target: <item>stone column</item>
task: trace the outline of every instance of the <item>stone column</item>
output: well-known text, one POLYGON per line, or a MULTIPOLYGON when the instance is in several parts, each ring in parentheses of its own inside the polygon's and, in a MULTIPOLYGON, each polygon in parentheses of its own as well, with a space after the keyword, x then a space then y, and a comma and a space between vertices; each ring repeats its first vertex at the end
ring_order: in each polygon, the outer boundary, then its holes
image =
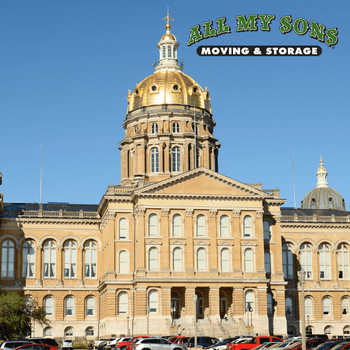
POLYGON ((112 275, 113 278, 115 275, 115 265, 116 267, 115 260, 115 245, 114 241, 115 237, 115 213, 110 211, 107 215, 108 224, 107 225, 108 234, 107 259, 108 259, 107 266, 107 273, 112 275))
POLYGON ((190 167, 189 171, 190 170, 194 169, 194 151, 195 145, 193 144, 191 144, 190 157, 190 167))
POLYGON ((164 159, 165 158, 164 155, 164 147, 163 143, 160 143, 159 146, 159 173, 163 173, 164 172, 166 168, 165 169, 164 162, 165 162, 164 159))
POLYGON ((338 286, 339 284, 339 277, 338 266, 338 262, 337 247, 335 247, 335 249, 330 253, 331 255, 331 275, 333 282, 334 280, 333 284, 334 286, 338 286))
POLYGON ((232 306, 233 316, 236 321, 237 320, 242 317, 244 316, 244 299, 243 288, 238 288, 234 287, 232 297, 233 302, 232 300, 233 308, 232 306))
POLYGON ((277 262, 283 261, 282 260, 282 247, 281 226, 281 220, 282 216, 280 215, 275 215, 274 217, 275 221, 275 225, 273 234, 275 242, 276 242, 275 249, 274 266, 276 277, 274 278, 276 278, 283 281, 284 279, 283 269, 283 265, 277 262))
POLYGON ((214 209, 210 209, 210 215, 208 229, 208 236, 210 237, 209 256, 209 271, 211 272, 218 273, 219 269, 218 268, 218 251, 216 242, 217 236, 217 216, 218 210, 214 209))
MULTIPOLYGON (((146 287, 137 287, 136 292, 135 302, 136 304, 135 311, 135 315, 138 316, 146 316, 147 314, 147 304, 148 306, 147 297, 147 292, 146 287)), ((157 296, 159 297, 158 302, 160 299, 160 295, 157 296)))
POLYGON ((63 257, 63 247, 61 246, 59 246, 56 251, 57 256, 56 257, 56 270, 57 286, 62 286, 63 284, 63 279, 62 275, 63 269, 62 265, 63 257))
POLYGON ((263 226, 263 210, 258 210, 256 213, 255 232, 255 236, 258 240, 256 251, 255 263, 257 268, 256 270, 259 274, 263 274, 265 277, 266 271, 265 273, 264 258, 264 247, 263 226))
POLYGON ((163 241, 162 250, 161 269, 163 273, 168 274, 169 274, 170 270, 170 257, 169 238, 169 234, 170 236, 169 229, 169 217, 170 209, 166 208, 165 208, 163 209, 162 209, 161 230, 161 235, 163 238, 162 243, 163 241))
POLYGON ((138 209, 137 210, 137 237, 133 237, 135 241, 137 238, 137 245, 136 249, 137 253, 135 252, 137 254, 136 267, 137 272, 145 273, 145 238, 146 234, 145 219, 145 214, 146 210, 144 208, 140 208, 138 209))
POLYGON ((43 264, 42 259, 42 255, 43 251, 42 250, 42 246, 38 246, 36 252, 35 263, 35 273, 36 285, 41 285, 43 284, 42 279, 43 279, 42 270, 42 266, 43 264))
POLYGON ((210 169, 214 171, 215 171, 215 160, 214 149, 213 147, 209 150, 211 150, 210 154, 211 160, 211 165, 210 169))
POLYGON ((162 303, 162 315, 164 316, 171 317, 171 288, 169 287, 162 287, 162 299, 161 297, 162 303))
POLYGON ((193 216, 194 210, 189 208, 187 210, 186 208, 185 229, 185 236, 187 239, 188 246, 186 249, 186 261, 185 259, 186 272, 194 274, 194 251, 193 230, 193 216))
POLYGON ((232 236, 234 239, 235 245, 234 243, 233 250, 233 267, 234 277, 238 278, 242 277, 242 266, 241 247, 240 243, 241 239, 241 233, 240 214, 240 210, 233 210, 232 229, 232 236))
POLYGON ((195 305, 193 300, 193 296, 195 293, 195 288, 187 288, 186 286, 185 293, 185 304, 186 316, 187 323, 193 323, 193 321, 195 313, 195 305))
MULTIPOLYGON (((15 254, 16 252, 15 259, 14 274, 14 278, 19 281, 22 277, 23 274, 22 269, 23 269, 21 261, 22 260, 21 257, 23 253, 21 247, 22 246, 16 246, 15 249, 15 254)), ((37 274, 37 269, 40 269, 37 263, 35 265, 35 278, 41 279, 40 273, 37 274)), ((36 259, 37 261, 37 257, 36 255, 36 259)), ((39 249, 38 247, 37 250, 39 249)))
POLYGON ((141 154, 141 159, 139 159, 139 162, 141 166, 139 174, 140 174, 144 175, 146 171, 145 168, 146 170, 146 144, 143 142, 140 147, 142 147, 141 154))
POLYGON ((314 280, 315 286, 319 286, 320 284, 320 274, 319 257, 319 253, 317 248, 315 248, 314 250, 313 248, 312 261, 312 272, 313 274, 312 279, 314 280))
MULTIPOLYGON (((83 272, 84 268, 83 257, 83 248, 82 246, 78 248, 77 253, 77 272, 78 286, 83 286, 83 272)), ((108 243, 114 245, 114 238, 111 243, 111 241, 108 243)))
POLYGON ((183 166, 182 168, 184 172, 185 172, 189 170, 188 163, 188 145, 186 142, 183 147, 184 151, 182 159, 183 166))
POLYGON ((210 287, 209 290, 209 300, 210 314, 209 318, 216 323, 218 319, 219 317, 220 319, 220 288, 218 287, 210 287))

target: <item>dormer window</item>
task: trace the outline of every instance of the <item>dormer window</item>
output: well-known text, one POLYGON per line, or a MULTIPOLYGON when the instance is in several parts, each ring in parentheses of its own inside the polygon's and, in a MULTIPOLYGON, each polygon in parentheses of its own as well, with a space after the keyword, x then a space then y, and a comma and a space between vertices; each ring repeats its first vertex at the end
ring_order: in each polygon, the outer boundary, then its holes
POLYGON ((157 134, 158 132, 158 127, 157 123, 153 123, 155 124, 152 124, 152 126, 151 130, 152 134, 157 134))
POLYGON ((171 58, 171 46, 168 46, 168 57, 171 58))

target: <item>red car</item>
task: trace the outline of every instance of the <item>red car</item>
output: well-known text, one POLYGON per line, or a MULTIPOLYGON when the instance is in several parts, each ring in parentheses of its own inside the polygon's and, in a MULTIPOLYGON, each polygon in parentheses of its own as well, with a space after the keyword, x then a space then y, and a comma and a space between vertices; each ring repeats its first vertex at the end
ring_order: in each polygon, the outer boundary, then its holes
POLYGON ((140 338, 149 338, 149 336, 136 336, 132 338, 131 341, 125 342, 120 342, 116 344, 116 348, 118 348, 118 350, 131 350, 132 344, 134 341, 140 338))
POLYGON ((13 350, 58 350, 58 348, 57 347, 43 344, 27 344, 16 348, 13 350))

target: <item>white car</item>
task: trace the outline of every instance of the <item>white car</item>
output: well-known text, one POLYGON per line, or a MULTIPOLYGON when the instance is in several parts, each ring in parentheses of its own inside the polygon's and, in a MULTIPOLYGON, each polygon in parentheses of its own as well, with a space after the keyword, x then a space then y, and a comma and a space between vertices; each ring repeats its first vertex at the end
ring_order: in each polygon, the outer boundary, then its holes
POLYGON ((62 340, 62 344, 61 348, 64 349, 68 349, 73 350, 73 340, 68 339, 64 339, 62 340))
POLYGON ((0 349, 3 350, 11 350, 23 345, 30 344, 34 344, 34 342, 29 340, 30 341, 22 341, 18 340, 20 341, 5 341, 1 344, 0 349))

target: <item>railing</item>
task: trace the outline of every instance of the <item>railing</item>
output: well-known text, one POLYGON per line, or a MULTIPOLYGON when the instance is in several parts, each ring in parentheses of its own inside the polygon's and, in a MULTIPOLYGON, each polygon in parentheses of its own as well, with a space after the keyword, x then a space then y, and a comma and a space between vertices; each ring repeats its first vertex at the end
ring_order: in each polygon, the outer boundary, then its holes
POLYGON ((17 216, 22 217, 27 217, 48 218, 75 218, 92 219, 96 219, 100 218, 99 214, 96 212, 85 212, 82 210, 78 212, 67 211, 60 209, 62 210, 56 211, 45 211, 37 210, 39 211, 31 210, 25 210, 19 215, 17 216))
POLYGON ((282 222, 314 222, 329 223, 333 222, 340 223, 349 223, 350 221, 350 215, 348 216, 337 216, 333 215, 329 216, 320 216, 316 215, 310 216, 305 216, 293 215, 295 216, 289 215, 282 215, 282 222))
POLYGON ((280 190, 278 189, 262 189, 262 191, 271 196, 274 198, 280 198, 280 190))

